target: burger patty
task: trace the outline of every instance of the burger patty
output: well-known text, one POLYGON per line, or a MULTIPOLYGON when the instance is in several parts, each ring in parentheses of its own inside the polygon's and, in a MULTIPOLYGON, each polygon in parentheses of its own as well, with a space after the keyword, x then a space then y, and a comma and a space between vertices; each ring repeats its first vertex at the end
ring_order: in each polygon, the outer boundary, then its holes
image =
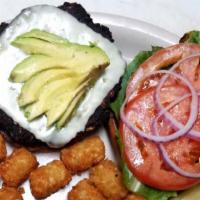
MULTIPOLYGON (((46 144, 42 142, 35 138, 35 136, 30 132, 23 128, 11 118, 2 110, 0 108, 0 129, 8 140, 13 143, 29 147, 35 147, 42 146, 40 145, 45 146, 46 144)), ((105 38, 112 42, 114 41, 111 33, 107 27, 102 25, 98 23, 93 23, 93 21, 90 16, 83 7, 79 4, 75 3, 70 3, 66 2, 61 6, 59 6, 59 8, 69 13, 75 17, 80 22, 85 24, 91 28, 91 29, 100 34, 105 38)), ((107 121, 109 116, 109 112, 108 107, 110 102, 115 96, 115 95, 119 89, 119 84, 113 88, 105 98, 102 103, 96 110, 94 114, 90 117, 86 126, 85 132, 88 132, 93 130, 101 125, 106 121, 107 121)), ((6 28, 9 24, 3 22, 0 26, 0 33, 2 33, 6 28)))

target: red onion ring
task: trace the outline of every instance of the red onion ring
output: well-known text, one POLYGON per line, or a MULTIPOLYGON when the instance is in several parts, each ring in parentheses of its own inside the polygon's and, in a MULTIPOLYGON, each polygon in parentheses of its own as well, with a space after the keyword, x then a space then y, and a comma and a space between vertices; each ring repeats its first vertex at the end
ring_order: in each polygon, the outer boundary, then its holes
MULTIPOLYGON (((179 167, 170 159, 168 154, 166 150, 165 149, 164 145, 160 143, 161 144, 157 144, 160 151, 162 155, 163 159, 167 165, 171 168, 177 173, 182 176, 190 178, 200 178, 200 173, 194 173, 188 172, 184 170, 179 167)), ((155 135, 159 135, 158 128, 157 130, 157 125, 156 123, 160 116, 161 116, 170 109, 177 104, 187 98, 191 96, 191 94, 187 94, 179 98, 170 104, 166 107, 165 108, 165 109, 160 111, 154 120, 152 126, 152 131, 155 135)), ((199 92, 198 95, 200 95, 199 92)))
POLYGON ((190 178, 200 178, 200 173, 196 173, 188 172, 182 169, 178 166, 169 158, 168 154, 165 149, 163 144, 158 144, 158 146, 163 158, 166 163, 170 167, 177 173, 182 176, 190 178))
POLYGON ((120 110, 120 116, 125 125, 133 132, 138 134, 141 137, 152 141, 157 143, 160 142, 168 142, 176 139, 184 135, 191 129, 195 122, 197 118, 198 112, 198 96, 194 88, 190 82, 185 78, 182 76, 171 71, 165 70, 161 70, 153 73, 148 74, 148 76, 162 73, 172 75, 181 80, 187 85, 191 92, 192 99, 191 102, 191 109, 190 116, 187 122, 183 128, 183 129, 177 131, 170 135, 165 136, 155 135, 151 135, 151 131, 150 133, 146 133, 141 130, 129 122, 126 117, 124 111, 125 107, 128 102, 130 97, 126 97, 126 98, 120 110))
POLYGON ((167 106, 166 105, 165 109, 162 109, 153 120, 152 125, 152 133, 156 135, 160 135, 159 134, 157 126, 157 123, 158 119, 172 108, 179 103, 189 97, 191 97, 191 94, 185 94, 185 95, 177 99, 171 103, 167 106))
MULTIPOLYGON (((163 110, 167 109, 160 103, 160 90, 162 87, 165 81, 167 80, 168 76, 169 75, 164 75, 166 76, 162 77, 156 89, 155 98, 157 106, 159 110, 163 110)), ((184 125, 176 120, 172 116, 169 112, 164 112, 163 115, 171 122, 175 129, 180 129, 180 130, 184 128, 184 125)), ((200 53, 196 54, 194 54, 183 59, 178 62, 174 65, 173 66, 169 71, 173 71, 175 69, 180 66, 181 63, 187 61, 189 59, 197 57, 200 57, 200 53)), ((192 130, 193 129, 189 130, 188 135, 189 136, 195 139, 200 139, 200 131, 192 130)))

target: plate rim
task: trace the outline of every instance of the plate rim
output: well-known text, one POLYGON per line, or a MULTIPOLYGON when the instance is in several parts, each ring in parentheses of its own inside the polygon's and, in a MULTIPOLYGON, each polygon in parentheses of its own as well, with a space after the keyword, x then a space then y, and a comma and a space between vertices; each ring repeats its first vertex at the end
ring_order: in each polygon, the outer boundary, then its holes
POLYGON ((134 18, 127 17, 120 15, 113 14, 100 12, 90 12, 91 16, 95 23, 98 23, 108 25, 112 25, 116 27, 122 28, 125 27, 132 30, 141 32, 148 35, 164 41, 167 43, 172 44, 172 45, 177 43, 178 42, 180 38, 179 36, 164 29, 160 27, 150 23, 134 18))

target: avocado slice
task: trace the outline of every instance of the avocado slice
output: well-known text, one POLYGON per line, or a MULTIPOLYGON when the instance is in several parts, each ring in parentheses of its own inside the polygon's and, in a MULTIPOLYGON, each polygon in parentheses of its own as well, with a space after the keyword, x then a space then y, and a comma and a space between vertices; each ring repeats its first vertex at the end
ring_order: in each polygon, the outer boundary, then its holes
POLYGON ((49 127, 54 123, 59 120, 64 113, 65 113, 65 117, 68 118, 71 113, 76 106, 76 105, 81 97, 85 92, 85 87, 88 85, 89 81, 85 81, 85 83, 80 84, 80 86, 76 89, 69 92, 69 91, 61 95, 57 98, 56 97, 56 101, 54 101, 50 107, 50 110, 46 113, 48 121, 47 122, 47 126, 49 127), (67 111, 69 113, 67 117, 66 115, 67 111), (74 105, 71 105, 72 104, 74 105), (73 108, 70 108, 71 107, 73 108))
POLYGON ((9 80, 13 81, 14 82, 24 82, 28 80, 33 76, 38 73, 44 70, 57 67, 58 68, 64 68, 64 67, 66 64, 66 60, 56 59, 58 58, 52 59, 51 57, 43 55, 32 55, 34 56, 30 56, 17 65, 11 73, 9 80))
POLYGON ((60 129, 65 126, 65 125, 69 119, 72 115, 74 111, 77 107, 77 106, 83 97, 84 97, 85 92, 84 90, 82 91, 79 93, 78 93, 76 97, 71 101, 69 106, 63 115, 56 124, 56 126, 59 130, 60 129))
POLYGON ((69 91, 65 91, 67 92, 62 94, 58 97, 52 101, 50 101, 49 109, 46 113, 48 121, 47 124, 48 127, 52 125, 54 123, 59 120, 57 127, 60 128, 65 124, 73 112, 76 108, 81 98, 85 94, 87 90, 93 83, 102 72, 101 66, 97 69, 95 69, 88 73, 83 74, 79 75, 81 76, 83 81, 80 83, 76 89, 69 91), (66 113, 63 115, 64 111, 66 113))
POLYGON ((25 111, 25 115, 29 121, 31 121, 49 110, 54 102, 58 99, 59 102, 58 96, 66 92, 69 92, 75 90, 81 83, 84 79, 86 77, 79 76, 79 78, 67 77, 69 78, 58 80, 56 80, 45 85, 39 92, 38 97, 38 101, 26 107, 24 111, 25 111))
POLYGON ((10 43, 14 46, 22 50, 27 54, 38 54, 50 56, 60 55, 61 56, 66 56, 62 54, 65 53, 66 45, 59 43, 52 43, 48 41, 43 40, 35 38, 25 38, 27 37, 23 38, 19 37, 10 43))
MULTIPOLYGON (((67 122, 73 113, 74 111, 77 107, 77 106, 83 97, 86 92, 85 89, 81 89, 83 90, 79 90, 81 91, 77 93, 71 101, 68 107, 63 115, 56 124, 56 127, 59 129, 63 127, 64 127, 64 126, 67 122)), ((85 86, 87 89, 87 82, 85 86)))
POLYGON ((77 93, 72 99, 70 103, 62 117, 57 121, 56 126, 56 127, 60 129, 60 128, 64 127, 64 126, 72 115, 73 113, 76 109, 78 105, 85 95, 87 91, 90 87, 91 88, 97 78, 101 75, 103 71, 101 67, 99 65, 99 68, 95 69, 92 71, 90 73, 87 80, 83 82, 81 86, 78 88, 78 92, 77 93))
POLYGON ((31 31, 23 34, 19 36, 13 41, 10 43, 14 46, 21 49, 22 50, 26 53, 29 54, 41 54, 51 56, 70 58, 74 56, 75 51, 80 53, 80 52, 88 54, 98 52, 98 54, 100 50, 101 56, 105 57, 107 62, 109 62, 109 59, 105 52, 100 48, 95 45, 81 45, 76 43, 72 43, 68 41, 68 40, 54 34, 43 31, 36 29, 34 29, 31 31))
POLYGON ((21 92, 18 98, 18 102, 20 107, 22 107, 34 102, 38 99, 39 92, 42 87, 46 84, 55 80, 58 80, 66 78, 70 76, 76 76, 76 73, 73 73, 75 72, 64 69, 54 68, 52 69, 51 69, 43 71, 42 72, 35 75, 24 84, 21 90, 21 92))
POLYGON ((109 60, 104 52, 99 49, 94 47, 94 48, 83 45, 69 45, 65 52, 65 57, 61 56, 61 57, 57 56, 51 57, 53 56, 39 55, 32 55, 25 59, 15 67, 12 71, 10 76, 10 80, 14 82, 22 82, 26 81, 36 74, 44 70, 55 67, 65 68, 71 70, 75 70, 73 71, 82 73, 86 72, 91 71, 91 70, 100 66, 104 67, 108 66, 109 62, 109 60))
POLYGON ((34 38, 42 40, 47 42, 61 44, 65 44, 65 45, 69 43, 69 41, 68 40, 56 35, 56 34, 49 33, 49 32, 37 29, 33 29, 29 32, 27 32, 23 34, 18 37, 17 36, 17 40, 19 38, 34 38))
POLYGON ((62 116, 65 111, 69 105, 72 97, 74 95, 75 91, 70 91, 69 93, 69 91, 65 93, 60 95, 55 99, 52 101, 51 102, 51 106, 47 112, 46 111, 47 121, 47 127, 49 127, 62 116))
POLYGON ((71 82, 70 81, 69 79, 62 79, 60 80, 56 80, 45 85, 39 92, 38 97, 38 101, 30 105, 29 105, 23 110, 27 119, 30 121, 31 121, 44 113, 48 110, 48 106, 49 102, 46 100, 50 99, 50 96, 53 96, 59 89, 64 87, 71 82))

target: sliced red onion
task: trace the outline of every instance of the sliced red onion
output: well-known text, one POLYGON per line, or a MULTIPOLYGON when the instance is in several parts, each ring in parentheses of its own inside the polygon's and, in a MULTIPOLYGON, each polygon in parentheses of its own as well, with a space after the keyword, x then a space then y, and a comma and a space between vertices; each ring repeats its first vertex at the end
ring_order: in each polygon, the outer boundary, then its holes
MULTIPOLYGON (((152 141, 157 142, 168 142, 176 139, 184 135, 191 129, 195 122, 197 118, 198 112, 198 96, 194 88, 190 82, 187 79, 180 75, 174 72, 166 70, 162 70, 149 74, 148 75, 148 76, 158 74, 165 74, 172 75, 181 80, 187 85, 191 92, 192 99, 191 102, 191 107, 190 116, 187 122, 183 128, 170 135, 163 136, 157 135, 152 135, 152 132, 146 133, 135 126, 129 122, 129 121, 126 117, 124 111, 124 109, 130 97, 126 97, 126 98, 120 110, 120 116, 125 125, 133 132, 138 134, 139 136, 152 141)), ((158 99, 160 99, 160 96, 158 96, 158 99)))
MULTIPOLYGON (((200 173, 194 173, 188 172, 182 169, 178 166, 170 159, 168 154, 166 150, 165 149, 164 144, 163 146, 160 142, 159 144, 157 144, 160 151, 164 160, 169 167, 173 169, 172 170, 179 174, 179 175, 190 178, 200 178, 200 173)), ((152 126, 153 130, 152 131, 155 135, 159 135, 159 133, 157 127, 157 121, 159 118, 161 116, 170 109, 180 102, 187 98, 191 96, 191 94, 185 94, 185 95, 179 98, 167 106, 166 105, 165 109, 160 111, 154 120, 152 126)), ((199 92, 198 95, 200 95, 199 92)))
POLYGON ((162 155, 164 160, 168 166, 172 168, 175 172, 182 176, 190 178, 198 178, 199 180, 200 176, 200 173, 196 173, 188 172, 182 169, 178 166, 170 159, 168 154, 165 149, 163 144, 158 144, 159 149, 162 155))
MULTIPOLYGON (((166 75, 162 77, 156 89, 155 98, 157 106, 159 110, 166 110, 166 109, 160 102, 160 90, 164 84, 167 79, 169 75, 166 75)), ((173 117, 169 112, 164 112, 163 114, 166 119, 170 121, 174 127, 176 129, 182 130, 185 126, 181 123, 179 122, 175 119, 173 117)), ((173 71, 174 70, 178 67, 180 66, 180 64, 192 58, 199 57, 200 57, 200 53, 196 54, 194 54, 185 58, 181 60, 175 64, 173 66, 169 71, 173 71)), ((188 135, 189 136, 195 139, 200 139, 200 132, 195 130, 191 130, 193 129, 189 130, 188 135)), ((197 109, 193 107, 196 110, 198 116, 198 106, 197 109)), ((191 104, 191 111, 192 109, 192 102, 191 104)), ((190 115, 191 117, 191 114, 190 115)))
POLYGON ((179 103, 189 97, 191 97, 191 94, 185 94, 185 95, 177 99, 171 103, 159 112, 153 120, 152 125, 152 133, 156 135, 160 135, 159 134, 157 126, 157 123, 158 119, 172 108, 179 103))

